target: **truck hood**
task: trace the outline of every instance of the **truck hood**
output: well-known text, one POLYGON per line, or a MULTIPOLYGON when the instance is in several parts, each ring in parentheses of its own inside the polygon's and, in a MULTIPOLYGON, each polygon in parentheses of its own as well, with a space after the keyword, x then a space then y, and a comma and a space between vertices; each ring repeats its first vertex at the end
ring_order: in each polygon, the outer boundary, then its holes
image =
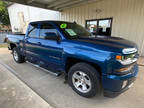
POLYGON ((135 48, 137 47, 136 44, 128 40, 122 38, 116 37, 101 36, 96 36, 98 37, 90 38, 84 38, 82 37, 76 40, 83 43, 84 42, 86 46, 86 43, 89 44, 88 46, 90 45, 92 47, 96 47, 97 49, 101 49, 114 52, 120 52, 121 54, 122 50, 122 49, 127 48, 135 48))

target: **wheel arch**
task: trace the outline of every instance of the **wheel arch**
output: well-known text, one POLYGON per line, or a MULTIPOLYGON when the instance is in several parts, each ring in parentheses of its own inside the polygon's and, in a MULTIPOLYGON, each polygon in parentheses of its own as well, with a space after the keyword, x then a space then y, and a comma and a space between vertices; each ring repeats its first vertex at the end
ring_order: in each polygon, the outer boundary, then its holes
POLYGON ((14 43, 9 43, 10 49, 13 50, 13 48, 17 47, 18 46, 14 43))
POLYGON ((101 77, 102 75, 102 70, 100 66, 96 63, 90 62, 85 60, 72 57, 68 57, 66 60, 65 65, 65 70, 67 74, 71 66, 72 67, 74 64, 82 62, 87 63, 94 67, 98 72, 101 77))

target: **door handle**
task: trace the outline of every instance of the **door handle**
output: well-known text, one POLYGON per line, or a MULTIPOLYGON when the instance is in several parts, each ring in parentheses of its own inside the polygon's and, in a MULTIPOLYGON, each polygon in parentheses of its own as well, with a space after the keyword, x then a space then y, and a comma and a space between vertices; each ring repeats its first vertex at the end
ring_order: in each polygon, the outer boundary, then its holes
POLYGON ((41 42, 36 42, 40 45, 41 45, 41 42))

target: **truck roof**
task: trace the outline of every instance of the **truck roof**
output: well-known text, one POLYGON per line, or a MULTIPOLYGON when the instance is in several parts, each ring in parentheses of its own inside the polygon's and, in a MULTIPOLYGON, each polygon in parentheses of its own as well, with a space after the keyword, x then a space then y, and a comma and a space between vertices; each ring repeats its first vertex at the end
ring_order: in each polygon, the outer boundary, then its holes
POLYGON ((51 22, 56 24, 61 23, 73 23, 75 22, 62 21, 50 20, 45 20, 43 21, 38 21, 30 22, 30 24, 43 23, 50 23, 51 22))

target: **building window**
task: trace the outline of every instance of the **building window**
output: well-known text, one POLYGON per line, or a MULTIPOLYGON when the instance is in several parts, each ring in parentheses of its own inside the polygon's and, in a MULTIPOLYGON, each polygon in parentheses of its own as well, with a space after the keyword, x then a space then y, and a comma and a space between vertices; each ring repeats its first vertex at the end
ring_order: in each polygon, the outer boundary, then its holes
POLYGON ((107 19, 102 19, 90 20, 86 20, 86 27, 89 31, 95 35, 100 35, 111 36, 112 24, 112 18, 105 18, 107 19))

